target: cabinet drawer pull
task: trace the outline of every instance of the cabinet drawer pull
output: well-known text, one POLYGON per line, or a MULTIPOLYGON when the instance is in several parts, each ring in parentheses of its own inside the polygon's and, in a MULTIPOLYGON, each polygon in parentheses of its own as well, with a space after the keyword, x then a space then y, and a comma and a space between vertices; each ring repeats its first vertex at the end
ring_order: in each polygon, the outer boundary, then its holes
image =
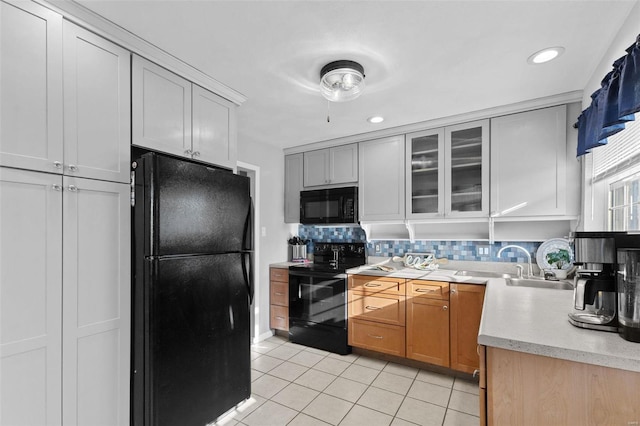
POLYGON ((368 334, 366 334, 370 337, 377 339, 383 339, 383 336, 368 334))
POLYGON ((379 310, 382 308, 373 306, 370 305, 367 305, 366 307, 365 305, 365 309, 370 310, 379 310))
POLYGON ((285 318, 286 317, 280 316, 276 316, 276 319, 284 320, 285 318))
POLYGON ((282 296, 284 295, 284 293, 278 292, 276 292, 275 295, 282 296))
POLYGON ((414 291, 418 293, 431 293, 439 291, 440 288, 439 287, 437 288, 416 288, 414 291))
POLYGON ((379 287, 382 285, 378 283, 367 283, 366 282, 365 287, 379 287))

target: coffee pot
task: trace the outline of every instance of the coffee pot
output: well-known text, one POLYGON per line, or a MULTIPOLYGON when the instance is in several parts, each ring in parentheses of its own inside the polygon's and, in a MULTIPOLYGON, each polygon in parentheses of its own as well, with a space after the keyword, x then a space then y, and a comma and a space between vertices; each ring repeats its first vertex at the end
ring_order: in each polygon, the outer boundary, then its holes
POLYGON ((615 269, 616 263, 616 246, 615 233, 599 232, 577 232, 574 236, 575 260, 574 264, 578 267, 574 281, 574 292, 572 312, 569 313, 569 322, 577 327, 614 332, 618 331, 616 281, 615 269))

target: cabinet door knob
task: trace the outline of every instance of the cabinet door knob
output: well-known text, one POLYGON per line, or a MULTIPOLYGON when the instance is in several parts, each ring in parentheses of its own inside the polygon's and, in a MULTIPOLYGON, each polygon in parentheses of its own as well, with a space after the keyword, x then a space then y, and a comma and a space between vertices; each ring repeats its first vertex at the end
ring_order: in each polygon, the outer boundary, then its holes
POLYGON ((200 156, 200 152, 198 151, 196 151, 192 153, 192 155, 195 159, 196 158, 200 156))
POLYGON ((455 289, 451 289, 450 291, 451 293, 455 293, 458 291, 455 289))
POLYGON ((188 149, 184 151, 184 154, 190 156, 192 155, 192 150, 188 149))
POLYGON ((67 189, 69 190, 67 191, 73 192, 77 192, 79 188, 74 185, 69 185, 67 189))
POLYGON ((444 305, 442 309, 445 311, 449 310, 448 309, 448 306, 446 305, 444 305))
POLYGON ((53 164, 56 169, 61 169, 63 166, 61 162, 59 161, 54 161, 53 164))
POLYGON ((57 191, 61 191, 62 190, 62 186, 58 184, 53 184, 52 186, 52 190, 53 189, 57 191))
POLYGON ((68 167, 69 171, 72 172, 76 172, 78 171, 78 167, 75 165, 70 164, 68 167))

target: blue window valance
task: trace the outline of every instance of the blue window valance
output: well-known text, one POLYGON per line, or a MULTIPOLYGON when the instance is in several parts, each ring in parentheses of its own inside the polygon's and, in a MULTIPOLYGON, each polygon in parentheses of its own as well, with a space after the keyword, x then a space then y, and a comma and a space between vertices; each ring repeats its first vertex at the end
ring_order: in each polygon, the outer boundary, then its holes
POLYGON ((589 152, 594 148, 606 144, 608 137, 623 130, 626 122, 634 120, 634 114, 640 110, 640 34, 635 43, 626 50, 627 54, 613 63, 613 70, 606 75, 601 83, 601 87, 591 95, 592 101, 590 106, 582 112, 578 119, 578 142, 577 157, 589 152))

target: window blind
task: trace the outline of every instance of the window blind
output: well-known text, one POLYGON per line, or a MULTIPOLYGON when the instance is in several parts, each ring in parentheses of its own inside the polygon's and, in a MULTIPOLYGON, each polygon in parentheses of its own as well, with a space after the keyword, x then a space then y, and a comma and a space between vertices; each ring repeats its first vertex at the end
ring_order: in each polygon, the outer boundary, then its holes
POLYGON ((624 130, 608 138, 608 144, 597 148, 593 149, 592 153, 593 157, 593 177, 594 181, 598 181, 621 172, 629 168, 640 164, 640 114, 636 114, 636 121, 627 122, 624 130))

